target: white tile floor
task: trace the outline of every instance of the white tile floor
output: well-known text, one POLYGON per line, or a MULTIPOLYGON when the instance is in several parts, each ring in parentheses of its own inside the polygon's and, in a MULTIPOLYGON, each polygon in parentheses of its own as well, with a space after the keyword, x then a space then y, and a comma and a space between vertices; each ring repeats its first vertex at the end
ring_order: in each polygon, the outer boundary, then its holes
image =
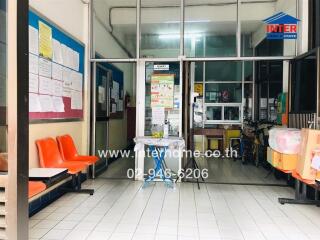
POLYGON ((84 184, 97 190, 93 196, 77 194, 67 194, 31 218, 29 223, 30 229, 30 239, 72 239, 76 240, 87 239, 98 240, 102 239, 117 240, 137 239, 142 240, 156 239, 195 240, 211 239, 238 240, 281 240, 285 239, 296 240, 302 240, 306 239, 313 240, 320 239, 320 209, 314 206, 280 205, 277 201, 277 197, 293 197, 293 189, 280 187, 246 186, 202 184, 199 191, 196 185, 189 183, 179 184, 173 189, 167 189, 161 182, 141 190, 141 182, 135 182, 127 180, 118 180, 98 179, 94 181, 88 181, 84 184))

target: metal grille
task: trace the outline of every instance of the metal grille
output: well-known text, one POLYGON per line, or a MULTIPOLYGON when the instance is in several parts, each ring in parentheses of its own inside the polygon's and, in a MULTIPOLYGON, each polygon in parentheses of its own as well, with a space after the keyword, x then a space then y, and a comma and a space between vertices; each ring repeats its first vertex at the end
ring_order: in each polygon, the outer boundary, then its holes
POLYGON ((296 128, 300 129, 305 128, 315 128, 315 123, 316 113, 307 113, 309 114, 303 113, 289 113, 289 127, 292 128, 296 128))

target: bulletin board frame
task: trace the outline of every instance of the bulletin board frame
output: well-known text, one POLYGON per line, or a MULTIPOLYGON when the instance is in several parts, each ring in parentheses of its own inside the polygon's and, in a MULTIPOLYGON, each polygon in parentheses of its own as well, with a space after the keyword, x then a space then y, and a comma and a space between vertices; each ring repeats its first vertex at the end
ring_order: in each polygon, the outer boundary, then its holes
MULTIPOLYGON (((39 30, 39 21, 41 21, 52 29, 52 38, 58 40, 62 44, 66 45, 79 54, 79 70, 78 72, 82 74, 82 86, 81 97, 82 105, 81 109, 71 109, 71 99, 63 96, 63 100, 64 104, 68 109, 63 112, 29 112, 29 120, 30 124, 44 123, 61 122, 76 122, 83 121, 84 117, 84 109, 85 105, 84 100, 85 60, 85 44, 68 32, 48 18, 40 13, 36 10, 30 7, 29 12, 29 26, 33 27, 39 30)), ((40 55, 39 53, 39 58, 41 58, 40 55)))

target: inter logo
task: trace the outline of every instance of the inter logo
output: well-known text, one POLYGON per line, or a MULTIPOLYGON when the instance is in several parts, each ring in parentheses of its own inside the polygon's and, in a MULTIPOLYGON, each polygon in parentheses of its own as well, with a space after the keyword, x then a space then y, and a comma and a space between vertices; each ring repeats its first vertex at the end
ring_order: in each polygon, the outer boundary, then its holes
POLYGON ((297 39, 298 23, 300 20, 285 13, 281 12, 264 20, 262 21, 267 24, 266 29, 267 35, 267 39, 275 40, 292 39, 297 39))

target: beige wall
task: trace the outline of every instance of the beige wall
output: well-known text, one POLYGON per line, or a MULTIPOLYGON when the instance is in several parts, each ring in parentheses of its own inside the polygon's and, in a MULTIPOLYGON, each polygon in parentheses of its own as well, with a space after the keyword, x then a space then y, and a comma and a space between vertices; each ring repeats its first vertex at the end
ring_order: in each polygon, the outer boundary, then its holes
MULTIPOLYGON (((30 0, 30 6, 80 41, 85 44, 87 53, 88 53, 88 6, 79 0, 30 0)), ((88 152, 89 145, 88 144, 88 132, 89 126, 88 118, 89 114, 87 104, 89 99, 88 88, 88 61, 85 61, 85 86, 84 84, 85 92, 84 104, 85 108, 84 120, 80 122, 68 122, 54 123, 34 124, 30 124, 29 131, 30 129, 29 144, 29 159, 30 168, 37 167, 39 163, 37 151, 34 140, 50 136, 55 137, 62 134, 71 134, 80 153, 84 154, 88 152)))

